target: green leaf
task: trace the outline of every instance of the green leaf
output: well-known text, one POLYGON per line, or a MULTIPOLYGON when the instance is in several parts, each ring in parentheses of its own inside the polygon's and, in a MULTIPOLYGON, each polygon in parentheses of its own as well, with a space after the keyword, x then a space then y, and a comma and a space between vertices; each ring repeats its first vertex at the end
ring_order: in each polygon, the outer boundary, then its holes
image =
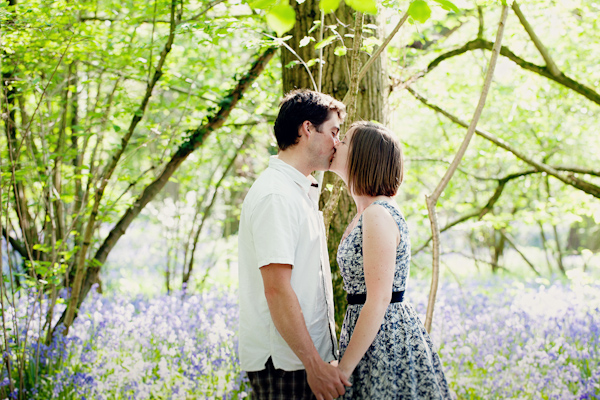
POLYGON ((410 5, 408 10, 408 14, 415 20, 421 23, 426 22, 430 18, 431 14, 431 10, 428 5, 424 0, 414 0, 410 5))
POLYGON ((119 126, 115 124, 113 124, 113 128, 115 132, 119 132, 121 130, 120 126, 119 126))
POLYGON ((277 3, 277 0, 255 0, 257 1, 252 1, 248 3, 251 8, 256 9, 267 9, 277 3))
POLYGON ((48 253, 50 252, 51 248, 51 246, 50 245, 40 244, 35 244, 33 247, 34 250, 37 250, 41 252, 48 253))
POLYGON ((347 54, 347 48, 344 46, 340 46, 342 47, 336 47, 334 51, 334 54, 337 56, 343 56, 347 54))
POLYGON ((321 26, 321 21, 313 21, 313 26, 309 29, 308 33, 310 34, 311 33, 316 29, 321 26))
POLYGON ((364 39, 361 47, 367 52, 367 53, 372 54, 374 47, 374 46, 378 46, 381 44, 381 40, 376 37, 372 36, 364 39))
POLYGON ((364 13, 373 14, 377 14, 377 4, 375 0, 345 0, 346 4, 356 10, 364 13))
POLYGON ((75 196, 68 194, 62 194, 60 198, 65 204, 69 204, 73 202, 75 200, 75 196))
POLYGON ((319 8, 325 13, 330 13, 335 11, 339 7, 340 1, 341 0, 321 0, 319 4, 319 8))
POLYGON ((315 59, 312 59, 306 62, 306 65, 309 67, 311 67, 317 63, 319 59, 317 58, 313 58, 315 59))
POLYGON ((319 49, 324 47, 332 43, 336 38, 336 36, 334 35, 330 35, 332 36, 329 36, 323 40, 315 44, 315 50, 319 50, 319 49))
POLYGON ((280 36, 292 29, 295 23, 296 19, 296 14, 293 8, 288 4, 280 4, 271 8, 269 12, 266 16, 267 24, 280 36))
POLYGON ((448 0, 433 0, 436 2, 444 9, 449 11, 453 11, 456 13, 460 12, 459 8, 450 1, 448 0))
POLYGON ((300 41, 299 46, 299 47, 303 47, 309 44, 310 42, 316 40, 312 37, 310 36, 306 36, 300 41))

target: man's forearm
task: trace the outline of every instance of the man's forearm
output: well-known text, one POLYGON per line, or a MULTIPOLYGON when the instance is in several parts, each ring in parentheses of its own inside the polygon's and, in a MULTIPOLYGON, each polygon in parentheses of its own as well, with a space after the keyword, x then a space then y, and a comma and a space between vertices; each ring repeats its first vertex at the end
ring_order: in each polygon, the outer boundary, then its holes
POLYGON ((261 269, 267 302, 271 316, 275 326, 279 333, 303 364, 307 374, 307 381, 317 399, 329 399, 336 398, 345 393, 344 385, 350 385, 348 379, 336 368, 323 361, 314 345, 306 324, 297 296, 290 283, 292 266, 284 264, 269 264, 261 269))
POLYGON ((299 302, 295 293, 289 284, 285 283, 280 286, 269 290, 265 292, 271 316, 276 328, 282 337, 307 369, 313 366, 315 361, 321 361, 320 356, 315 347, 308 331, 306 325, 299 302))

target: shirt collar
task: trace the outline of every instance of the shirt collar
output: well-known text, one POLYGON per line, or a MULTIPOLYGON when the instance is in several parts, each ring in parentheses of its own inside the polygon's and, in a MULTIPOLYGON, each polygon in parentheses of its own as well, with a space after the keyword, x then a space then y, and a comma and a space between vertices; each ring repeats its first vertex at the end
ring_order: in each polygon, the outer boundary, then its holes
POLYGON ((269 167, 279 171, 283 173, 295 182, 308 194, 313 184, 317 184, 317 182, 312 175, 305 176, 298 170, 296 168, 281 160, 276 156, 271 156, 269 160, 269 167))

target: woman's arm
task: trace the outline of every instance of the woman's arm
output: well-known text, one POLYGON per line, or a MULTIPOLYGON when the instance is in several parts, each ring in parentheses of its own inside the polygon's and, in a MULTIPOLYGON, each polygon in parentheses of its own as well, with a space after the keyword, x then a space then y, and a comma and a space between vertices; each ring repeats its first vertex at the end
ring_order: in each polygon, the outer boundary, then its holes
POLYGON ((400 239, 400 234, 396 223, 391 215, 383 206, 374 205, 368 207, 363 214, 363 249, 364 271, 367 293, 366 301, 361 311, 348 346, 338 366, 345 375, 349 377, 372 343, 380 328, 386 311, 391 299, 396 259, 396 249, 400 239))

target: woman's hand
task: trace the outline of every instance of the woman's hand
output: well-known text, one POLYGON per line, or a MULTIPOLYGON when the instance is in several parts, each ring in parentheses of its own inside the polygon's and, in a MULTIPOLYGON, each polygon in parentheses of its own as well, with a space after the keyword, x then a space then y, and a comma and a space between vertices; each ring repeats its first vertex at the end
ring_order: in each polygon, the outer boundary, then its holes
POLYGON ((347 366, 342 360, 337 364, 338 369, 345 378, 345 379, 349 380, 349 378, 351 375, 353 371, 353 367, 352 369, 347 366))

